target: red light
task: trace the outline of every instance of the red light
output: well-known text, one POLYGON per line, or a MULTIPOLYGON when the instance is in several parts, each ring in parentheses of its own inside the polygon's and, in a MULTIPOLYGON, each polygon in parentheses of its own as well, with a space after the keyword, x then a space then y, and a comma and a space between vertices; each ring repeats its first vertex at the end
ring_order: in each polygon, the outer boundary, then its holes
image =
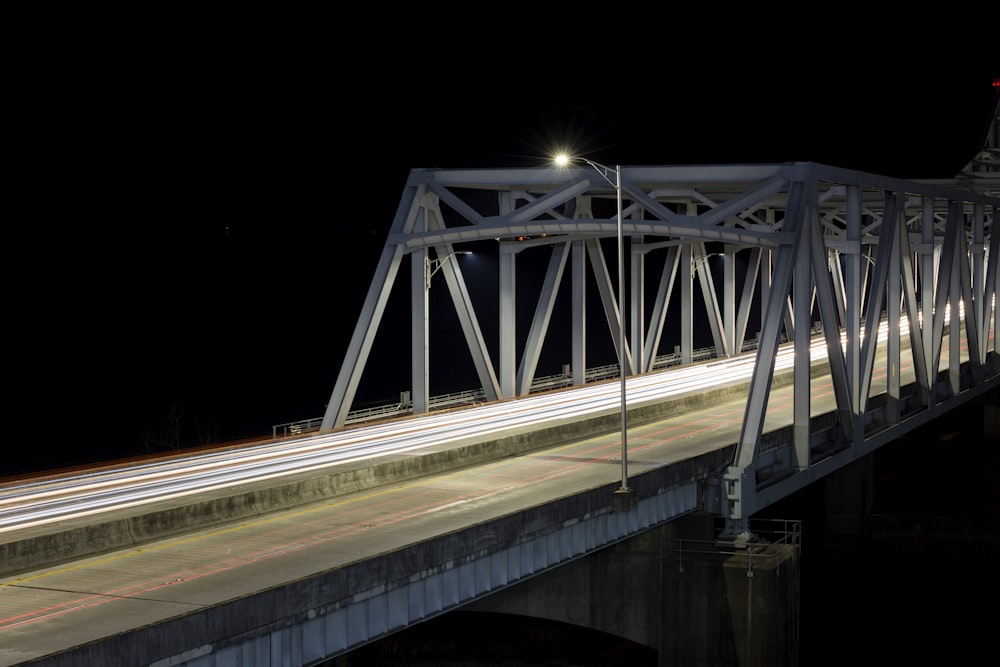
POLYGON ((994 79, 992 84, 994 88, 995 87, 1000 87, 1000 79, 994 79))

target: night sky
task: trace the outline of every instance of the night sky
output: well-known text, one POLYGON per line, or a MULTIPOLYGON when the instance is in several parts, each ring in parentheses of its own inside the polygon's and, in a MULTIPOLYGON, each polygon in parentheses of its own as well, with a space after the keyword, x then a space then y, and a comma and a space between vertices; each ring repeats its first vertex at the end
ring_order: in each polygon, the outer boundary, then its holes
MULTIPOLYGON (((273 424, 322 416, 410 168, 522 167, 543 164, 555 148, 568 147, 606 164, 694 164, 811 161, 906 178, 951 178, 979 148, 1000 63, 955 56, 960 66, 921 72, 885 62, 860 68, 833 60, 804 71, 788 67, 793 55, 778 49, 754 56, 737 52, 731 68, 683 63, 675 52, 589 49, 553 54, 548 41, 523 47, 454 37, 422 57, 398 51, 373 57, 385 40, 369 39, 363 49, 343 42, 346 25, 332 32, 273 43, 261 28, 220 43, 217 32, 187 29, 87 40, 38 62, 40 70, 19 80, 16 129, 26 148, 19 177, 28 205, 17 214, 26 230, 7 236, 8 388, 8 456, 0 475, 61 467, 162 450, 179 432, 182 447, 269 435, 273 424)), ((406 48, 416 49, 427 36, 415 29, 406 48)), ((407 364, 409 340, 398 351, 407 364)))

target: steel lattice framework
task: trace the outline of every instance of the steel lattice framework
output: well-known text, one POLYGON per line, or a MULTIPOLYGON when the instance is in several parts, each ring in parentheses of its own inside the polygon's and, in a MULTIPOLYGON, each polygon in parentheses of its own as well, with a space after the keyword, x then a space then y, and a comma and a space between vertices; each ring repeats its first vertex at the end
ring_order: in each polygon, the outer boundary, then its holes
POLYGON ((628 326, 624 363, 629 374, 651 373, 666 344, 666 322, 678 323, 680 361, 690 363, 695 352, 695 321, 707 321, 717 357, 733 356, 747 347, 749 324, 757 320, 756 359, 735 459, 722 474, 722 515, 737 522, 817 477, 811 473, 820 461, 846 463, 1000 384, 997 341, 1000 234, 994 234, 998 208, 996 146, 986 147, 971 175, 946 181, 908 181, 814 163, 695 166, 621 166, 622 233, 627 242, 628 304, 618 304, 605 246, 619 235, 615 185, 590 168, 412 170, 320 429, 328 431, 345 423, 391 290, 409 258, 413 413, 429 411, 428 281, 439 271, 443 274, 486 400, 520 397, 530 392, 563 281, 568 280, 572 303, 569 373, 575 386, 586 382, 587 284, 595 284, 612 339, 628 326), (499 328, 496 365, 456 254, 485 245, 496 249, 499 328), (776 356, 784 340, 794 347, 795 423, 785 445, 765 446, 762 438, 776 356), (549 255, 528 335, 519 343, 515 334, 517 258, 525 249, 542 247, 549 255), (823 335, 837 408, 823 420, 810 415, 810 344, 823 335), (873 384, 877 348, 885 354, 887 379, 876 389, 873 384), (902 383, 899 370, 902 357, 913 366, 914 382, 902 383))

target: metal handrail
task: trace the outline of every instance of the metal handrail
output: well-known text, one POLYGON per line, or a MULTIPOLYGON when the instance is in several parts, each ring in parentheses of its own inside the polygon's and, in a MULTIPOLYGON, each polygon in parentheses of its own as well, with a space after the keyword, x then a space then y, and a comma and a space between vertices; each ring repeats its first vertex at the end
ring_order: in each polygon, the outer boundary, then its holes
MULTIPOLYGON (((353 424, 400 416, 412 413, 412 400, 402 400, 398 402, 353 410, 349 413, 344 423, 353 424)), ((434 396, 429 399, 429 409, 437 410, 486 402, 485 390, 475 389, 434 396)), ((272 427, 272 438, 306 434, 320 430, 322 421, 320 417, 278 424, 272 427)), ((572 386, 572 376, 566 372, 535 378, 528 393, 534 393, 572 386)), ((609 364, 588 369, 585 374, 585 383, 592 383, 618 377, 620 365, 616 364, 609 364)), ((659 370, 682 364, 682 358, 679 352, 657 356, 654 361, 653 370, 659 370)), ((717 358, 717 350, 714 346, 694 350, 692 354, 692 363, 717 358)), ((750 341, 743 346, 743 351, 756 348, 756 341, 750 341)))

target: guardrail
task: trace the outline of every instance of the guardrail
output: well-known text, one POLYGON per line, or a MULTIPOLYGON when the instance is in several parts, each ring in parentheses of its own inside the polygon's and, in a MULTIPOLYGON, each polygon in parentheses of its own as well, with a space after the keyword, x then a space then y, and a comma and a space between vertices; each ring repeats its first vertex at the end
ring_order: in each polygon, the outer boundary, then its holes
MULTIPOLYGON (((402 400, 398 402, 350 411, 346 419, 346 424, 354 424, 400 416, 412 413, 412 400, 402 400)), ((435 396, 429 399, 429 410, 434 410, 473 405, 486 402, 485 392, 481 389, 477 389, 435 396)), ((319 431, 323 418, 318 417, 275 425, 272 428, 272 438, 299 435, 319 431)), ((533 382, 529 394, 572 386, 572 377, 568 372, 536 378, 533 382)), ((620 367, 617 363, 587 369, 584 382, 591 383, 619 377, 620 367)), ((660 370, 682 364, 682 358, 679 351, 670 354, 657 356, 654 361, 653 370, 660 370)), ((698 362, 712 359, 718 357, 716 347, 707 347, 694 350, 692 354, 692 362, 698 362)), ((757 348, 757 340, 750 340, 743 345, 742 352, 757 348)))
MULTIPOLYGON (((773 568, 775 563, 782 563, 790 557, 797 559, 801 553, 802 539, 802 525, 800 520, 768 519, 752 519, 747 522, 750 533, 745 540, 731 542, 721 537, 713 541, 682 538, 666 540, 663 545, 664 554, 670 553, 677 559, 679 569, 683 570, 685 558, 696 556, 703 561, 707 558, 724 560, 731 565, 739 564, 741 558, 747 578, 754 578, 754 568, 766 565, 773 568)), ((716 534, 724 534, 722 526, 717 526, 716 534)))

